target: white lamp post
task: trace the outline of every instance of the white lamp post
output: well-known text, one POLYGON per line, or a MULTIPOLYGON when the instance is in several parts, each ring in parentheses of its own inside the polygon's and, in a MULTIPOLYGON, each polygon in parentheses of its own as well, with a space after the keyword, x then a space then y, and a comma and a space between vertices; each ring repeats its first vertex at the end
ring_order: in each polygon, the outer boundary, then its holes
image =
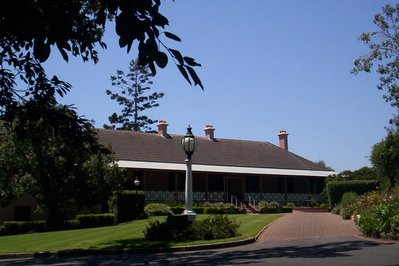
POLYGON ((195 136, 192 134, 190 125, 187 129, 187 134, 183 137, 182 142, 182 148, 185 153, 186 153, 187 157, 187 159, 185 160, 187 168, 186 170, 185 189, 185 209, 182 215, 187 215, 189 221, 194 221, 195 219, 196 214, 193 210, 192 208, 193 204, 192 185, 192 170, 191 157, 194 152, 196 145, 195 136))

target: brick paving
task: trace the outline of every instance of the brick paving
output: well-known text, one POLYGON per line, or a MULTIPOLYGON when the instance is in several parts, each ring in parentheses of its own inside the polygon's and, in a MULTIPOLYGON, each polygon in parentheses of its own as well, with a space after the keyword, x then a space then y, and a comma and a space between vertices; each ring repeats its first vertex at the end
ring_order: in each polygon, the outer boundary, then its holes
POLYGON ((340 216, 329 213, 291 213, 293 214, 288 214, 278 220, 267 228, 258 239, 259 242, 275 240, 285 240, 300 239, 324 237, 331 237, 346 236, 361 235, 361 233, 354 223, 350 220, 343 220, 340 216))

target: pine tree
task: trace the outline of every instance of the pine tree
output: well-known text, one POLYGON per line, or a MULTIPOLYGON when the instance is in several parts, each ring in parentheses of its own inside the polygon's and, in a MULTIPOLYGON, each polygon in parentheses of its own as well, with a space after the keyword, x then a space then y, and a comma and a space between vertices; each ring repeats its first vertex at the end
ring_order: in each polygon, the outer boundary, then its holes
POLYGON ((120 93, 109 90, 106 90, 106 94, 109 95, 112 100, 116 100, 118 104, 124 106, 121 112, 121 114, 113 113, 108 119, 111 125, 104 125, 104 128, 108 129, 129 130, 140 132, 153 132, 151 125, 159 121, 153 120, 142 114, 146 110, 159 106, 157 100, 163 97, 164 93, 153 92, 152 94, 148 94, 148 90, 150 90, 153 83, 150 79, 153 75, 150 72, 148 67, 140 66, 136 60, 132 60, 129 65, 129 73, 127 74, 120 70, 118 70, 116 75, 111 77, 112 85, 117 87, 120 89, 120 93))

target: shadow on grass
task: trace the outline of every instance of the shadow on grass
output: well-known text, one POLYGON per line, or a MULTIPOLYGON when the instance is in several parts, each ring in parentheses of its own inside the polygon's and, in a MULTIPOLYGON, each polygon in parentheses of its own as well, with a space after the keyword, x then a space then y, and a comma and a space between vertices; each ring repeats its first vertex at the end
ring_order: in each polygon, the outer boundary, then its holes
POLYGON ((108 249, 115 249, 119 250, 126 249, 149 248, 166 247, 170 247, 174 245, 176 245, 176 243, 180 243, 182 242, 164 241, 153 241, 147 240, 144 238, 134 238, 130 239, 114 240, 107 242, 101 243, 95 247, 98 249, 98 246, 103 246, 105 250, 108 249))
MULTIPOLYGON (((367 253, 367 249, 374 249, 382 244, 367 241, 351 240, 346 241, 340 241, 306 246, 292 245, 282 245, 274 247, 268 247, 264 245, 249 245, 232 249, 213 250, 209 250, 193 252, 171 253, 143 254, 129 254, 89 256, 81 257, 49 258, 26 260, 20 262, 14 262, 13 265, 31 265, 67 263, 78 263, 84 265, 97 265, 102 264, 113 265, 140 264, 138 265, 158 264, 187 265, 187 264, 204 265, 239 264, 261 263, 273 259, 303 259, 346 258, 352 257, 355 251, 361 251, 367 253)), ((124 241, 120 243, 120 247, 134 247, 135 243, 123 243, 124 241)))

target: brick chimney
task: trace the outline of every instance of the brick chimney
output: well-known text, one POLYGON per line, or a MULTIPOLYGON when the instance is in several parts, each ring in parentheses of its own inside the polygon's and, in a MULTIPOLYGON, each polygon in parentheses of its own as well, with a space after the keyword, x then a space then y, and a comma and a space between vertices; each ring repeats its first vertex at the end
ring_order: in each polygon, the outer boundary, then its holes
POLYGON ((206 125, 206 128, 204 129, 205 133, 205 137, 209 139, 210 140, 215 141, 214 134, 215 128, 211 125, 206 125))
POLYGON ((167 121, 163 120, 160 120, 157 126, 158 126, 158 135, 165 137, 168 137, 167 128, 168 124, 167 121))
POLYGON ((286 132, 288 131, 282 130, 281 129, 278 135, 279 137, 279 147, 283 149, 288 150, 288 135, 290 135, 286 132))

